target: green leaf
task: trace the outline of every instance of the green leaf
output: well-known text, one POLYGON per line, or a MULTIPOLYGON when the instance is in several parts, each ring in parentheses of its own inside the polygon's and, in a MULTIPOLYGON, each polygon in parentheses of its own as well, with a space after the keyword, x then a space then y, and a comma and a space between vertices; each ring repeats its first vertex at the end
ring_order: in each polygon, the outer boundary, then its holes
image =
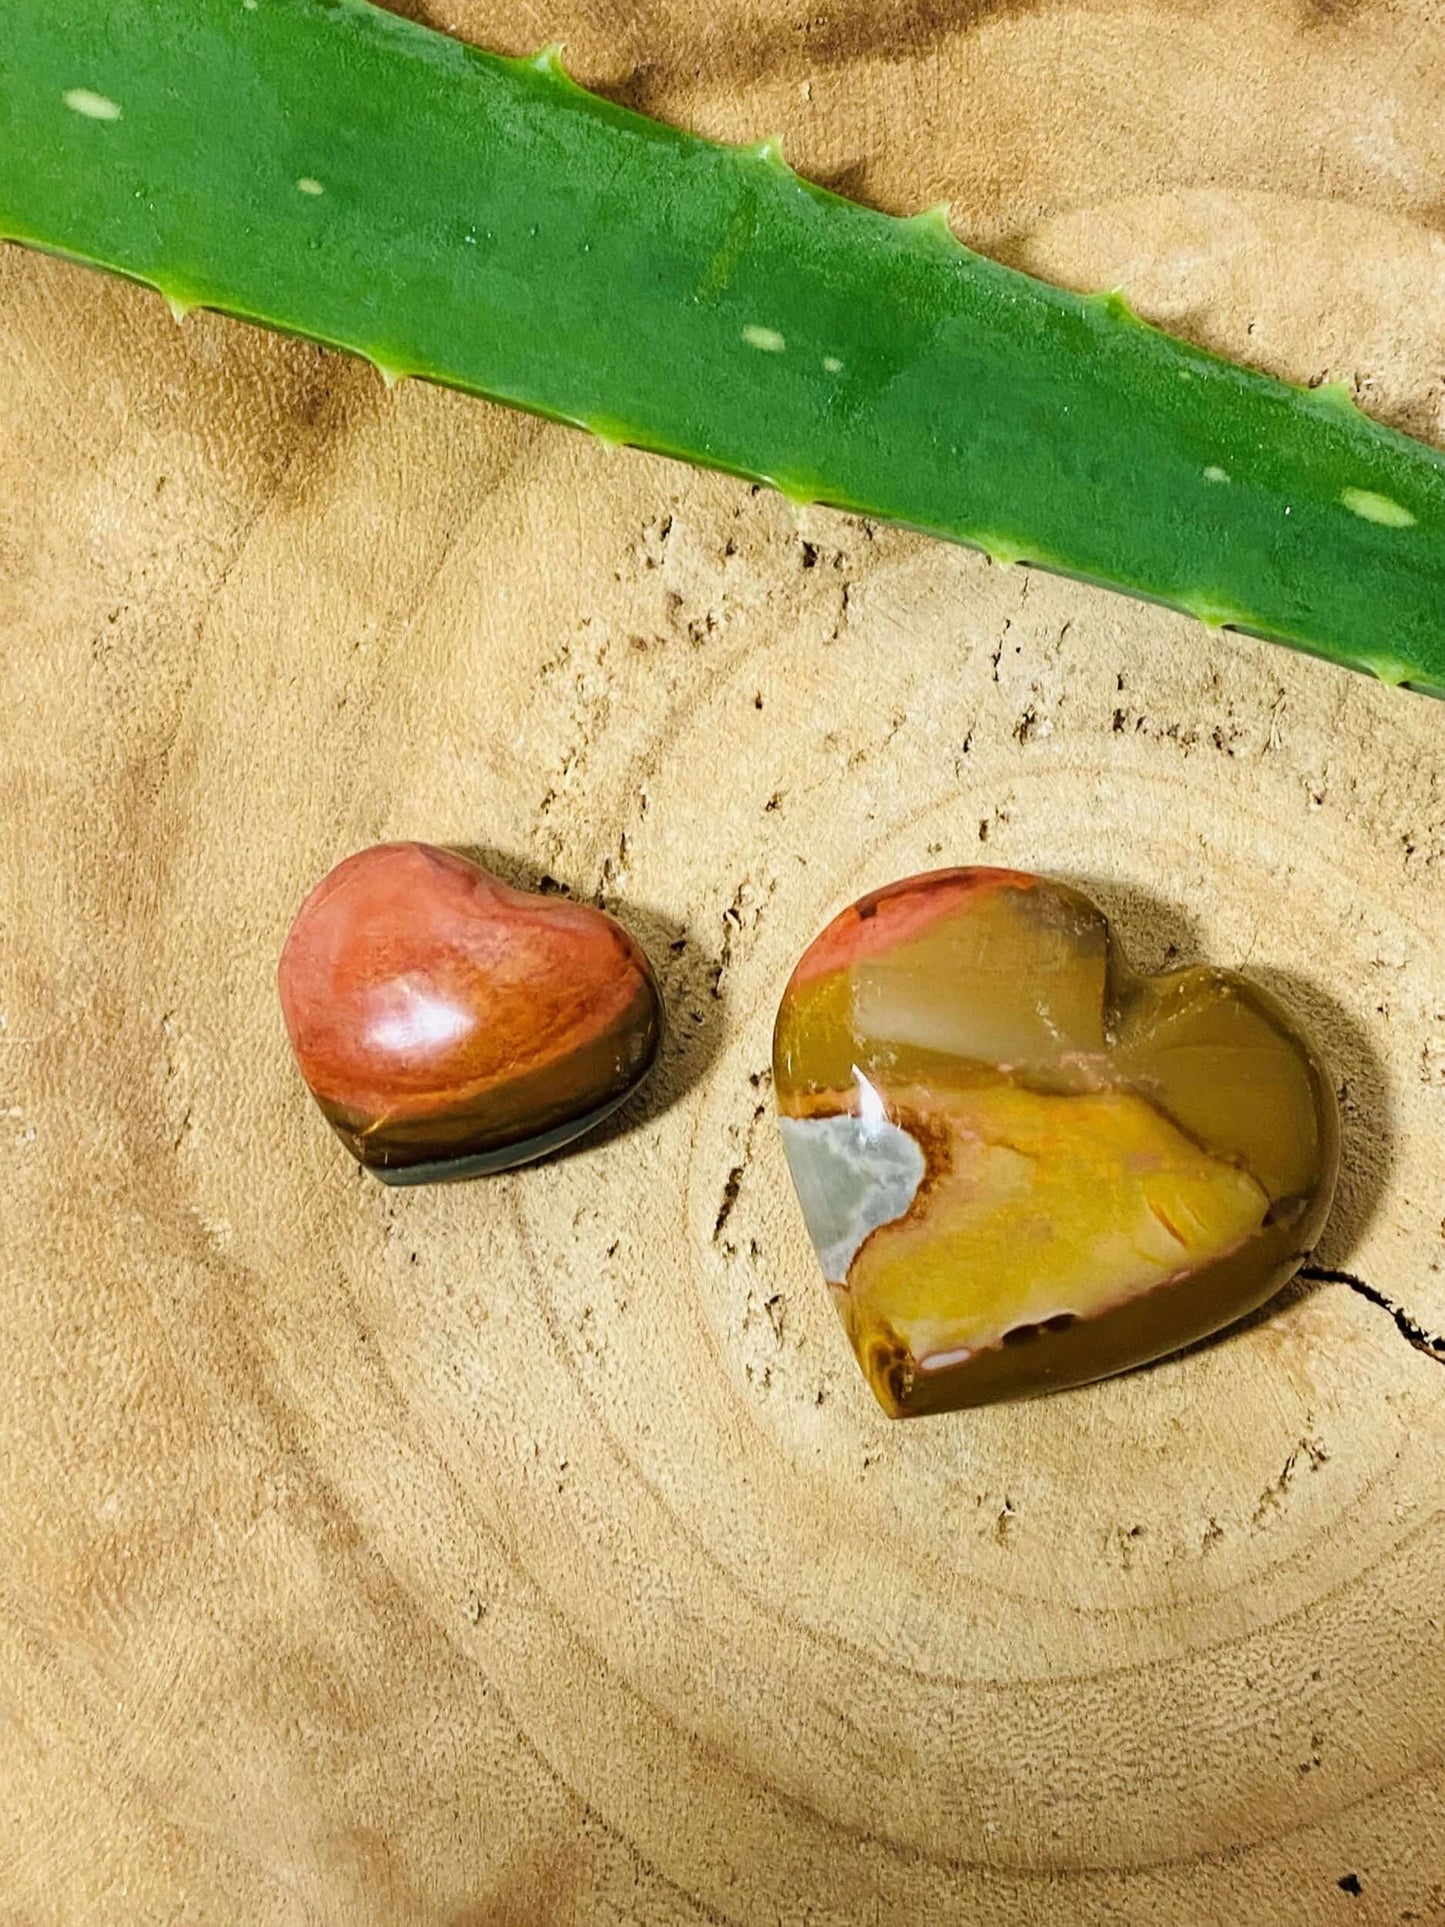
POLYGON ((940 210, 902 221, 850 204, 792 175, 774 142, 733 150, 678 132, 589 95, 568 79, 553 49, 530 61, 496 58, 354 0, 0 0, 0 234, 148 282, 181 311, 204 305, 368 356, 385 372, 447 382, 621 440, 770 483, 791 496, 864 512, 1134 593, 1415 686, 1445 688, 1445 455, 1367 420, 1339 390, 1304 391, 1225 362, 1140 323, 1119 292, 1080 298, 993 263, 957 244, 940 210))

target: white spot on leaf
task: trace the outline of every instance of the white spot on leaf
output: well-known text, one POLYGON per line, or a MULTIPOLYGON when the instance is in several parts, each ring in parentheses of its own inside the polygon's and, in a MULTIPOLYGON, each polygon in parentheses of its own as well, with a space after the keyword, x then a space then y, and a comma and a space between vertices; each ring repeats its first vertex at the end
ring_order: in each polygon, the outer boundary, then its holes
POLYGON ((107 122, 118 121, 122 116, 122 108, 112 99, 86 88, 77 88, 67 91, 63 96, 65 105, 74 112, 90 119, 107 122))
POLYGON ((786 348, 786 338, 775 329, 757 324, 747 324, 742 330, 742 337, 747 344, 761 351, 772 353, 783 353, 786 348))
POLYGON ((312 177, 301 177, 296 184, 298 189, 304 194, 311 196, 321 196, 325 191, 323 184, 318 180, 312 177))
POLYGON ((1212 483, 1220 484, 1228 482, 1230 478, 1226 470, 1216 465, 1209 465, 1203 471, 1204 479, 1212 483))
POLYGON ((823 368, 830 373, 837 373, 842 371, 844 363, 838 358, 833 356, 826 356, 823 361, 823 368))
POLYGON ((1347 509, 1361 518, 1383 526, 1402 528, 1413 526, 1417 519, 1409 510, 1391 498, 1370 490, 1347 487, 1342 493, 1340 500, 1347 509))

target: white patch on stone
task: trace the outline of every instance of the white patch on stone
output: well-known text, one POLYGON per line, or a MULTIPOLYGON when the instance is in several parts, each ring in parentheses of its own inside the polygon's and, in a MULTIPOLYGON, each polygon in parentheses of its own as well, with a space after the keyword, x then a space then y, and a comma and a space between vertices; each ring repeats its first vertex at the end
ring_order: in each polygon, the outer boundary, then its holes
POLYGON ((117 121, 122 117, 122 108, 115 101, 87 88, 75 88, 63 93, 64 104, 72 111, 92 120, 112 122, 117 121))
POLYGON ((783 353, 786 348, 786 337, 775 329, 756 324, 746 324, 742 330, 742 337, 747 344, 761 351, 772 353, 783 353))
POLYGON ((961 1346, 927 1355, 918 1360, 919 1369, 927 1373, 945 1369, 964 1362, 973 1355, 973 1347, 961 1346))
POLYGON ((1383 526, 1403 528, 1415 525, 1416 517, 1406 508, 1391 498, 1370 490, 1347 487, 1341 494, 1342 505, 1359 517, 1383 526))
POLYGON ((786 1156, 806 1223, 828 1282, 843 1285, 855 1254, 873 1230, 906 1214, 926 1172, 923 1150, 909 1133, 884 1119, 843 1115, 814 1119, 779 1118, 786 1156))

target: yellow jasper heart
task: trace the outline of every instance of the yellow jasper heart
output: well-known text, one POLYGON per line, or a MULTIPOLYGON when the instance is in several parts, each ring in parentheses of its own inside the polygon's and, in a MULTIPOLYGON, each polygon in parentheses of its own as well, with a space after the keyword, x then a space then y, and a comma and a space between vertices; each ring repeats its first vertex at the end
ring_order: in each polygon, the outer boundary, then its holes
POLYGON ((862 899, 830 924, 803 956, 783 996, 774 1039, 774 1078, 783 1141, 806 1222, 865 1376, 891 1415, 943 1410, 1085 1382, 1155 1358, 1215 1330, 1263 1302, 1309 1253, 1327 1214, 1339 1161, 1335 1095, 1309 1048, 1276 1001, 1240 976, 1207 967, 1142 978, 1122 958, 1101 912, 1076 889, 1017 872, 966 868, 909 879, 862 899))

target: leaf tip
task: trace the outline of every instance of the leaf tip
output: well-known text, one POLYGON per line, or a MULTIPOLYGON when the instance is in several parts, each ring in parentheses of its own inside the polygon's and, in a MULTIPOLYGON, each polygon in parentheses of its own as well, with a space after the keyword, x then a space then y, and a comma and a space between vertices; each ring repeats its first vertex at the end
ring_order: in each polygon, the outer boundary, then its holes
POLYGON ((1363 418, 1363 412, 1358 407, 1352 385, 1342 380, 1325 382, 1306 390, 1320 405, 1351 418, 1363 418))
POLYGON ((1149 325, 1140 317, 1123 289, 1117 286, 1083 298, 1090 304, 1112 320, 1142 328, 1149 325))
POLYGON ((610 418, 597 416, 576 423, 590 433, 605 452, 610 453, 629 446, 629 435, 624 425, 610 418))
POLYGON ((1407 662, 1400 658, 1388 655, 1382 655, 1366 659, 1365 667, 1383 684, 1394 689, 1407 685, 1418 673, 1418 665, 1407 662))
POLYGON ((774 132, 759 142, 744 150, 768 166, 786 172, 791 172, 784 153, 783 135, 774 132))
POLYGON ((565 67, 563 59, 566 44, 560 40, 549 43, 541 49, 526 63, 533 71, 553 80, 570 85, 575 85, 565 67))
POLYGON ((945 242, 952 246, 960 246, 951 223, 951 204, 947 201, 941 201, 915 214, 904 218, 904 225, 916 235, 945 242))
POLYGON ((795 509, 803 509, 813 506, 818 499, 814 485, 798 476, 781 473, 758 477, 767 486, 779 494, 795 509))
POLYGON ((972 540, 994 565, 1004 569, 1014 566, 1026 560, 1026 551, 1010 538, 991 531, 984 531, 975 535, 972 540))
POLYGON ((1210 631, 1218 631, 1248 620, 1240 612, 1220 599, 1199 593, 1181 601, 1180 607, 1210 631))

